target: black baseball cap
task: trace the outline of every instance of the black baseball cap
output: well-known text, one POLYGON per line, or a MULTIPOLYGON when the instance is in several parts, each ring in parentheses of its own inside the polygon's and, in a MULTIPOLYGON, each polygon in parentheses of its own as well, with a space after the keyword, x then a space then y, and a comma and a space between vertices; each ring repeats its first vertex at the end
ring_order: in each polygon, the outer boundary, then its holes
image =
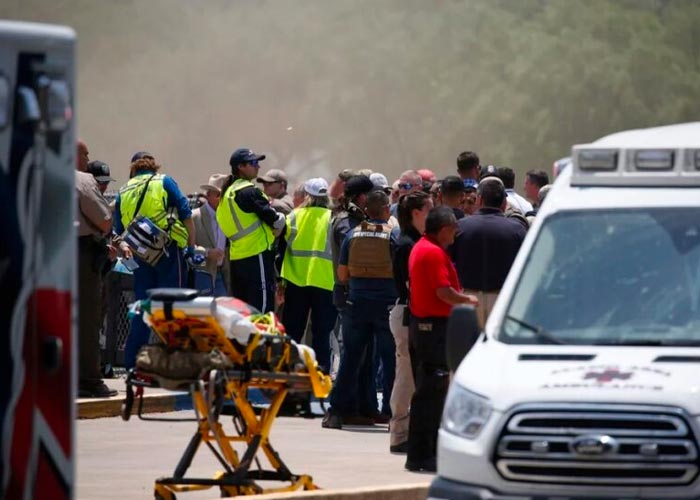
POLYGON ((353 197, 362 194, 366 194, 374 190, 375 186, 368 176, 364 175, 353 175, 345 182, 344 193, 346 197, 353 197))
POLYGON ((481 166, 480 171, 479 179, 481 180, 487 177, 499 177, 497 167, 496 167, 492 165, 488 165, 484 166, 481 166))
POLYGON ((101 161, 97 160, 93 160, 88 163, 86 172, 94 176, 98 183, 108 183, 116 180, 110 177, 110 169, 109 165, 101 161))
POLYGON ((257 154, 248 148, 239 148, 232 153, 229 163, 231 167, 235 167, 242 164, 254 161, 259 161, 263 160, 267 157, 264 155, 257 154))
POLYGON ((131 160, 132 163, 140 159, 147 158, 151 158, 149 159, 155 160, 154 156, 150 153, 145 151, 140 151, 133 154, 131 160))

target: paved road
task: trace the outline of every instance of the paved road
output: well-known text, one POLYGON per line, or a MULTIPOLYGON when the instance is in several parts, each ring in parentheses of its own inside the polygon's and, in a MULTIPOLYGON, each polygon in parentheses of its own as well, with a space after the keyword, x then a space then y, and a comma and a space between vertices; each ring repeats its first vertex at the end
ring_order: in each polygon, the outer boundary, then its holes
MULTIPOLYGON (((127 423, 117 417, 77 421, 77 445, 78 453, 76 498, 84 500, 121 500, 143 498, 152 498, 153 481, 160 476, 170 475, 195 429, 195 423, 170 423, 144 422, 134 418, 127 423)), ((432 475, 411 473, 404 470, 405 455, 393 455, 388 452, 389 436, 387 426, 361 427, 348 427, 339 431, 320 428, 320 419, 285 418, 280 416, 273 427, 271 441, 293 473, 309 473, 321 488, 330 489, 399 484, 416 484, 429 482, 432 475)), ((199 477, 209 477, 221 467, 206 447, 202 446, 190 470, 199 477)), ((214 499, 219 497, 218 489, 206 492, 179 493, 178 499, 214 499)), ((193 412, 177 412, 160 415, 167 417, 189 417, 193 412)), ((229 430, 230 420, 222 420, 229 430)))

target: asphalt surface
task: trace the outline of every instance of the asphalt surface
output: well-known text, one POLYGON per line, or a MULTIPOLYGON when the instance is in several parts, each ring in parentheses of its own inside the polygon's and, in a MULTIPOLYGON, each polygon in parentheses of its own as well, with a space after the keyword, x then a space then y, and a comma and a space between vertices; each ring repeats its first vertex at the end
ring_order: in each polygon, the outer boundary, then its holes
MULTIPOLYGON (((169 423, 140 421, 135 416, 127 423, 118 418, 76 420, 77 438, 76 498, 86 500, 120 500, 144 498, 153 498, 153 483, 156 478, 171 475, 196 427, 195 422, 169 423)), ((339 489, 406 484, 427 484, 433 475, 412 473, 404 469, 405 455, 389 454, 389 434, 387 425, 369 427, 347 426, 342 430, 321 429, 321 418, 311 419, 279 417, 273 426, 270 441, 293 473, 311 475, 318 486, 325 489, 339 489)), ((188 475, 199 477, 210 477, 222 467, 205 446, 201 446, 188 475)), ((219 499, 219 489, 211 489, 207 491, 179 493, 178 499, 219 499)), ((193 417, 191 410, 150 415, 171 418, 193 417)), ((221 417, 228 432, 233 428, 229 417, 221 417)), ((263 455, 260 463, 267 469, 267 464, 263 455)))

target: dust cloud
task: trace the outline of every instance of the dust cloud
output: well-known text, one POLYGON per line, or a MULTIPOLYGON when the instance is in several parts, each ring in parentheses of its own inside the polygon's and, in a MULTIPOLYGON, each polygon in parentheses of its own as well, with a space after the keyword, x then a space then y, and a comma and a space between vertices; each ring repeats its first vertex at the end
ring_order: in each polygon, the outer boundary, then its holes
MULTIPOLYGON (((78 32, 77 112, 79 134, 89 145, 92 158, 109 162, 118 186, 127 181, 129 157, 137 150, 150 150, 187 193, 193 191, 214 172, 228 172, 228 159, 234 148, 246 146, 269 156, 261 169, 284 168, 295 182, 318 174, 329 178, 343 168, 368 168, 385 173, 391 181, 407 168, 432 168, 440 177, 455 172, 455 158, 463 150, 476 150, 484 162, 513 166, 518 173, 517 187, 529 168, 551 169, 552 161, 567 154, 572 143, 588 141, 620 127, 653 125, 698 113, 697 87, 665 115, 636 113, 625 116, 595 115, 596 109, 609 110, 620 94, 614 82, 602 82, 612 96, 587 84, 575 53, 592 40, 599 45, 607 33, 621 37, 612 21, 618 10, 643 8, 609 2, 504 1, 398 0, 2 0, 0 18, 66 24, 78 32), (583 15, 602 16, 603 32, 579 34, 584 43, 576 39, 583 15)), ((588 54, 611 53, 608 46, 591 45, 588 54)), ((606 71, 590 74, 598 83, 606 71)), ((655 20, 656 10, 642 13, 655 20)))

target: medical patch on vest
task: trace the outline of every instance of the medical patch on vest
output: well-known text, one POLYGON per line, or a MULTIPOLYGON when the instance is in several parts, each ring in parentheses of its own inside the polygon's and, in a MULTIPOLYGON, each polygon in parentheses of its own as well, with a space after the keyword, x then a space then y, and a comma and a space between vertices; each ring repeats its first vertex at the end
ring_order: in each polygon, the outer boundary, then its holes
POLYGON ((352 234, 352 238, 363 237, 367 237, 385 239, 390 239, 390 233, 381 232, 367 231, 359 231, 352 234))

